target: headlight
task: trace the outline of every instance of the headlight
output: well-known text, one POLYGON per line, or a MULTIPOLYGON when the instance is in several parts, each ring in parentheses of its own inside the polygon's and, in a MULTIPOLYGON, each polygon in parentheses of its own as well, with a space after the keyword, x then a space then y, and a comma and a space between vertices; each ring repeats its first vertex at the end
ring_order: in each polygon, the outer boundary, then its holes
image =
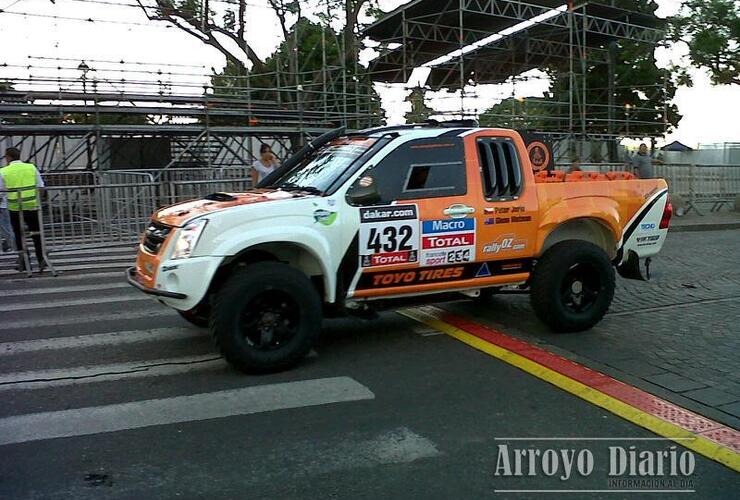
POLYGON ((173 259, 182 259, 190 257, 207 223, 207 219, 198 219, 187 224, 182 228, 176 241, 173 253, 171 257, 173 259))

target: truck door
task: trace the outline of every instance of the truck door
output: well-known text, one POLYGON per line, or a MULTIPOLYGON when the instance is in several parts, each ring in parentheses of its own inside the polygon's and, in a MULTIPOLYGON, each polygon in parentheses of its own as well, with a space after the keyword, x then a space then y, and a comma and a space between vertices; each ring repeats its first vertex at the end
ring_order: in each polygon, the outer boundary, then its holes
POLYGON ((360 256, 360 272, 354 284, 352 295, 358 297, 384 296, 407 293, 417 293, 449 287, 450 283, 471 278, 476 257, 477 202, 481 194, 469 186, 464 144, 462 137, 443 135, 438 137, 414 139, 402 144, 363 175, 370 176, 377 185, 382 201, 372 206, 360 208, 359 252, 360 256))
POLYGON ((477 205, 482 209, 476 213, 478 232, 477 259, 483 264, 476 277, 483 278, 494 276, 530 272, 536 244, 538 203, 535 184, 524 181, 532 176, 526 176, 524 170, 525 162, 520 153, 523 142, 516 135, 506 136, 494 136, 478 134, 467 139, 470 141, 468 151, 479 161, 481 176, 481 190, 476 194, 480 197, 477 205))

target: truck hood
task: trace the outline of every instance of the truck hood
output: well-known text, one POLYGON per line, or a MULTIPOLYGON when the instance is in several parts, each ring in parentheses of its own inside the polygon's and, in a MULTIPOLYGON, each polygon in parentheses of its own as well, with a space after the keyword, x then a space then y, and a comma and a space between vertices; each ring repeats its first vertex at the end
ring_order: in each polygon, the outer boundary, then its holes
POLYGON ((206 199, 194 200, 173 205, 160 209, 154 214, 153 219, 167 225, 180 227, 195 217, 209 213, 243 205, 309 197, 306 194, 269 189, 257 189, 244 193, 228 193, 232 199, 221 201, 206 199))

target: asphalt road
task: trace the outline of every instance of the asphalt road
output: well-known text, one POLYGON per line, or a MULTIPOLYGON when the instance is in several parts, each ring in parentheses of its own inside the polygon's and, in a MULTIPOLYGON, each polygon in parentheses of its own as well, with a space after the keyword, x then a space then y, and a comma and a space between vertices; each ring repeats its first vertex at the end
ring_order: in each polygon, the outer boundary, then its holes
MULTIPOLYGON (((190 325, 168 309, 121 284, 121 274, 105 268, 99 272, 68 274, 61 277, 2 282, 0 297, 0 498, 528 498, 564 496, 560 494, 500 492, 504 490, 612 490, 573 495, 582 498, 674 498, 678 493, 612 492, 632 487, 609 482, 609 446, 681 453, 683 448, 656 435, 436 331, 391 312, 372 322, 352 319, 327 321, 321 342, 305 362, 289 372, 251 377, 235 372, 215 355, 206 332, 190 325), (583 477, 575 471, 563 481, 563 461, 555 476, 547 476, 539 464, 534 474, 506 478, 502 450, 509 450, 513 467, 514 449, 591 451, 594 469, 583 477)), ((552 340, 529 320, 513 323, 527 311, 521 297, 497 298, 498 305, 452 304, 449 308, 546 346, 552 340)), ((663 487, 695 490, 694 498, 729 498, 737 494, 738 474, 724 466, 695 454, 695 470, 663 487)), ((688 233, 669 241, 669 245, 696 244, 702 233, 688 233)), ((603 330, 605 338, 619 320, 615 315, 603 330)), ((676 311, 674 329, 694 316, 683 317, 676 311)), ((649 318, 641 322, 649 330, 649 318)))

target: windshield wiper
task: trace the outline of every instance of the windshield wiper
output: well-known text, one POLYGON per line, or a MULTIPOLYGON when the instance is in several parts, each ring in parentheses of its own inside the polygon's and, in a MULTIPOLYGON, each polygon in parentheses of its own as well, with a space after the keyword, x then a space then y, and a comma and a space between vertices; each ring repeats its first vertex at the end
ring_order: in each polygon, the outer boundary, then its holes
POLYGON ((280 189, 287 191, 304 191, 313 194, 319 195, 323 195, 324 193, 323 191, 313 186, 302 186, 292 183, 287 183, 276 186, 280 189))

